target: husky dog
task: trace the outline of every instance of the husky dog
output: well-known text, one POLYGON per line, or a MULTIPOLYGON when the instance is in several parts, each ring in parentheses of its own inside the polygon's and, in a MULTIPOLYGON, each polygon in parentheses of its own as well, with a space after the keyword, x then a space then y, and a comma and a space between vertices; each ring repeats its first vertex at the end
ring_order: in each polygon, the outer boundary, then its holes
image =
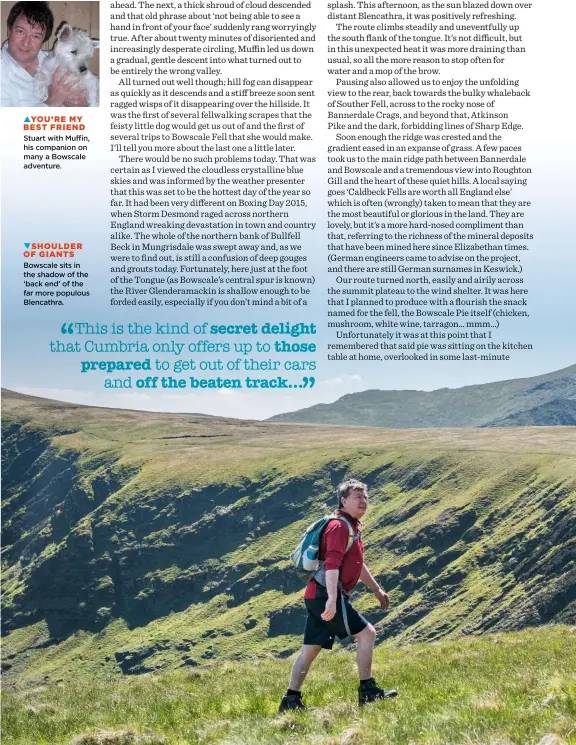
POLYGON ((95 50, 99 45, 99 40, 91 38, 86 31, 72 27, 67 23, 63 23, 56 35, 56 41, 52 50, 45 59, 35 77, 35 90, 38 96, 46 100, 55 70, 60 67, 61 69, 72 73, 73 78, 79 78, 81 86, 87 90, 87 103, 89 107, 99 106, 99 79, 89 69, 91 59, 95 50))

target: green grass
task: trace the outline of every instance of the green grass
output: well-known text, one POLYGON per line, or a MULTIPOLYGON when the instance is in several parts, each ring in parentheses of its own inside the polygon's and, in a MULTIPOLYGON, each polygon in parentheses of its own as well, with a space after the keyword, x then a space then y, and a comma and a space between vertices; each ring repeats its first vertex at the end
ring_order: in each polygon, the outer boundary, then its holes
POLYGON ((266 659, 225 663, 206 668, 126 677, 111 683, 79 677, 45 686, 15 688, 3 694, 3 745, 130 745, 262 745, 511 745, 536 745, 547 734, 555 733, 570 745, 576 745, 576 628, 563 626, 551 626, 511 633, 411 645, 382 644, 376 650, 374 672, 380 683, 399 688, 400 697, 358 709, 356 703, 356 674, 353 652, 345 649, 322 654, 313 667, 303 691, 310 710, 303 714, 276 715, 278 703, 287 683, 292 660, 266 659))
POLYGON ((516 428, 481 430, 397 430, 252 422, 207 417, 100 409, 7 394, 3 400, 6 461, 3 506, 4 671, 7 684, 32 685, 79 675, 108 681, 121 679, 123 670, 138 673, 270 655, 282 658, 296 650, 303 619, 296 612, 285 622, 291 607, 302 612, 301 589, 286 561, 304 528, 333 504, 335 484, 348 474, 369 482, 370 506, 364 529, 367 564, 392 597, 391 610, 385 614, 376 609, 374 597, 361 588, 353 603, 376 625, 380 636, 404 643, 492 631, 511 631, 548 622, 574 623, 576 603, 570 603, 576 541, 576 428, 516 428))

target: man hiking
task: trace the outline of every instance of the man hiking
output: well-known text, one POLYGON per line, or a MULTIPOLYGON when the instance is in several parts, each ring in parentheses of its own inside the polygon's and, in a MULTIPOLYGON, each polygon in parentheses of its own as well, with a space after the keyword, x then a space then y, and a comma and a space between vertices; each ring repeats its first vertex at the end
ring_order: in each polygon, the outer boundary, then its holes
POLYGON ((324 562, 324 566, 307 585, 304 596, 308 612, 302 649, 292 669, 289 687, 280 704, 279 713, 289 710, 306 708, 300 692, 302 685, 312 663, 322 649, 331 649, 336 635, 341 640, 353 635, 357 642, 357 665, 360 679, 359 690, 359 705, 398 695, 396 690, 386 690, 379 687, 371 675, 373 651, 376 634, 374 627, 352 607, 347 598, 359 580, 374 593, 383 609, 387 610, 389 606, 389 597, 380 587, 364 563, 363 557, 364 551, 360 535, 361 519, 366 512, 368 504, 367 487, 361 482, 354 480, 346 480, 338 486, 338 508, 334 518, 329 521, 322 533, 319 558, 324 562))

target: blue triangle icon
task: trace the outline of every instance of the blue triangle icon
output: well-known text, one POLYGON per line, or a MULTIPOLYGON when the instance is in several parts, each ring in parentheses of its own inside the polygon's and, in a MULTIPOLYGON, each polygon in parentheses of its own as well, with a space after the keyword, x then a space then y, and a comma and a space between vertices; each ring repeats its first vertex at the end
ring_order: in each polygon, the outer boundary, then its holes
POLYGON ((29 117, 26 117, 24 121, 25 122, 30 122, 30 121, 29 117))
POLYGON ((28 249, 30 247, 31 243, 24 243, 25 247, 28 249))

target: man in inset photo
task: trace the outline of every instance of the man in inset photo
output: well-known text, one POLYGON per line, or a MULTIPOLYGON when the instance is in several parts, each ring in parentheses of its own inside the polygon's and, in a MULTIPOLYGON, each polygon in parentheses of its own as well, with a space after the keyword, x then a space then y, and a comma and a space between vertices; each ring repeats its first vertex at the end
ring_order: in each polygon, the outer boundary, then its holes
POLYGON ((87 91, 80 83, 79 78, 61 67, 55 70, 46 95, 40 95, 35 84, 35 76, 49 52, 40 48, 51 38, 54 26, 54 16, 47 2, 16 2, 10 10, 6 20, 7 38, 1 49, 1 107, 19 107, 42 106, 54 107, 69 106, 87 106, 87 91))

